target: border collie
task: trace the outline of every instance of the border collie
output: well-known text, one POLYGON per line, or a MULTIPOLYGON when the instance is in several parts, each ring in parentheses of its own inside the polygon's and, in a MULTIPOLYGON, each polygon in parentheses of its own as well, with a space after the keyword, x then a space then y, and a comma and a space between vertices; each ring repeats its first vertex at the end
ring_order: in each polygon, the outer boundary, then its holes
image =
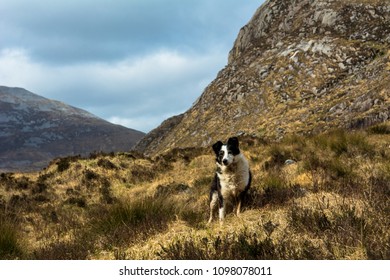
POLYGON ((224 144, 220 141, 216 142, 212 147, 216 155, 216 161, 217 169, 210 192, 210 217, 208 222, 211 223, 213 219, 213 215, 218 205, 219 207, 219 219, 222 223, 226 214, 226 203, 233 203, 236 208, 236 214, 239 215, 241 210, 242 201, 247 192, 250 187, 252 176, 250 171, 248 162, 244 156, 240 151, 239 146, 239 142, 237 137, 232 137, 228 139, 227 144, 224 144))

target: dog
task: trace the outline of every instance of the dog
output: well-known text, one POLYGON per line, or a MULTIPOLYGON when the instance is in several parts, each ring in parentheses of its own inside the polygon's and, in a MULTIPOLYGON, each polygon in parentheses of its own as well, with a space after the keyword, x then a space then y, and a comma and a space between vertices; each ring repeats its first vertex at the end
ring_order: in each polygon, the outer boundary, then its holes
POLYGON ((239 145, 239 141, 237 137, 230 137, 225 145, 220 141, 216 142, 212 147, 216 156, 216 162, 217 168, 211 188, 210 193, 210 217, 208 223, 212 222, 217 206, 219 207, 219 219, 222 224, 226 215, 226 209, 227 203, 231 203, 236 206, 236 214, 240 215, 242 203, 251 185, 252 177, 248 162, 244 155, 240 152, 239 145))

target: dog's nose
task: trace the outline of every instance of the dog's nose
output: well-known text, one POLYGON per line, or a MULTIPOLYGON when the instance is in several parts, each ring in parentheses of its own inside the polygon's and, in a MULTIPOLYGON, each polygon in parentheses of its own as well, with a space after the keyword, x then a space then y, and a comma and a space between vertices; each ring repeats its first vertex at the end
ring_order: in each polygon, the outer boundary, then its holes
POLYGON ((228 165, 228 160, 226 159, 224 159, 223 162, 224 165, 228 165))

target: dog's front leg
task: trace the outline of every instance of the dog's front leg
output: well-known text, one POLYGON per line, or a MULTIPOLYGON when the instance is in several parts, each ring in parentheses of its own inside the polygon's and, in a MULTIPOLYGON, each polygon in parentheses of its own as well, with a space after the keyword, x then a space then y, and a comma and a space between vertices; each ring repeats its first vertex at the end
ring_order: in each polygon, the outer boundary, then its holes
POLYGON ((213 220, 213 210, 210 206, 210 216, 208 221, 209 225, 213 220))
POLYGON ((210 203, 210 215, 208 223, 211 223, 213 219, 214 213, 214 212, 216 209, 216 207, 219 202, 218 193, 215 192, 211 194, 210 203))
POLYGON ((239 198, 237 203, 236 214, 238 217, 241 212, 241 208, 242 202, 241 198, 239 198))
POLYGON ((221 224, 223 223, 226 213, 225 203, 223 203, 220 205, 219 212, 219 220, 221 224))

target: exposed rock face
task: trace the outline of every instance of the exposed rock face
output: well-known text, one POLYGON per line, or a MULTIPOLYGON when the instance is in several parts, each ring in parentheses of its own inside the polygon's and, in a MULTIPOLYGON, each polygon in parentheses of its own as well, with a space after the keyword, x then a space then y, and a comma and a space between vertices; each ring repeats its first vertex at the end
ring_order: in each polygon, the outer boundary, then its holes
MULTIPOLYGON (((381 43, 390 43, 389 27, 390 13, 388 0, 383 1, 367 0, 347 0, 343 1, 335 0, 275 0, 273 1, 268 1, 258 9, 252 19, 246 26, 242 28, 231 52, 229 56, 229 62, 236 60, 241 54, 259 47, 265 49, 273 48, 282 41, 290 40, 298 42, 299 38, 310 37, 318 40, 322 37, 330 36, 349 40, 377 41, 381 43)), ((327 51, 332 51, 328 47, 327 51)), ((309 51, 306 47, 304 50, 309 51)), ((307 46, 307 42, 303 42, 307 46)))
POLYGON ((169 132, 165 129, 163 134, 159 134, 160 127, 153 132, 160 137, 147 135, 148 142, 139 150, 150 155, 155 155, 176 147, 203 146, 210 145, 217 139, 244 133, 251 134, 272 139, 279 139, 288 134, 310 134, 328 130, 335 127, 354 128, 362 127, 385 121, 390 119, 390 0, 381 1, 369 0, 268 0, 260 7, 246 26, 241 29, 229 56, 228 65, 219 72, 215 80, 208 86, 195 104, 170 128, 169 132))
POLYGON ((43 168, 55 157, 77 155, 87 155, 95 151, 100 152, 128 151, 143 137, 144 133, 109 123, 85 111, 57 101, 47 99, 20 88, 12 88, 0 86, 0 171, 31 171, 43 168))

